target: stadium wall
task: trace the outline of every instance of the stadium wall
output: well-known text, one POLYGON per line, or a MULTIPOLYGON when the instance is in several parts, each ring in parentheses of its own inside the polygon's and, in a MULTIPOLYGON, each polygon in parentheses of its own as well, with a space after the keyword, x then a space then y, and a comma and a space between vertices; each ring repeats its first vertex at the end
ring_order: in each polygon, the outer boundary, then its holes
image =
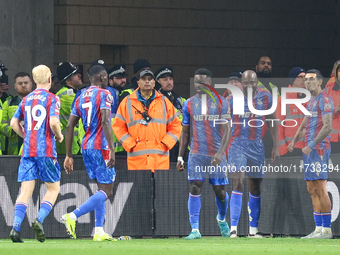
POLYGON ((0 58, 8 69, 7 73, 9 76, 9 93, 16 95, 13 85, 14 83, 14 77, 16 73, 23 71, 30 73, 33 67, 39 64, 44 64, 52 68, 53 67, 54 47, 54 2, 51 0, 1 0, 0 17, 1 30, 0 41, 0 58))
POLYGON ((254 69, 257 59, 263 55, 269 55, 273 61, 273 77, 287 77, 290 69, 295 66, 301 66, 306 69, 315 68, 320 69, 325 77, 329 76, 334 62, 340 57, 337 45, 337 30, 339 26, 337 15, 338 6, 337 1, 303 0, 299 1, 291 0, 282 1, 262 0, 236 0, 216 1, 206 0, 192 1, 174 0, 170 1, 162 0, 55 0, 55 11, 54 36, 55 52, 54 59, 55 67, 59 61, 70 61, 76 64, 84 64, 85 71, 93 60, 102 58, 110 65, 126 62, 129 80, 133 77, 132 64, 138 58, 148 58, 154 71, 164 64, 173 65, 175 76, 175 90, 185 97, 189 97, 189 80, 198 68, 205 67, 211 70, 214 77, 224 77, 238 69, 254 69))
MULTIPOLYGON (((127 171, 125 157, 117 157, 116 162, 117 177, 114 188, 113 197, 106 204, 106 219, 104 229, 115 236, 126 235, 141 237, 154 235, 159 237, 176 236, 185 236, 190 232, 187 205, 189 187, 186 172, 178 173, 172 163, 170 171, 155 171, 155 226, 153 222, 154 218, 151 213, 153 201, 151 173, 147 171, 127 171), (156 228, 153 233, 152 226, 156 228)), ((263 182, 261 218, 259 224, 259 230, 267 234, 286 235, 304 235, 309 233, 314 229, 313 212, 312 204, 303 179, 303 174, 300 170, 301 158, 281 158, 266 175, 263 182)), ((54 208, 44 222, 46 236, 50 238, 63 238, 67 237, 64 225, 60 221, 62 214, 73 210, 96 192, 96 184, 88 179, 81 156, 75 158, 74 172, 67 176, 62 169, 61 189, 54 208)), ((12 226, 15 202, 20 185, 16 181, 19 158, 12 156, 3 156, 0 161, 0 229, 0 238, 7 238, 12 226)), ((215 219, 217 211, 213 191, 207 182, 202 192, 202 207, 200 221, 200 230, 203 235, 220 236, 219 230, 215 219)), ((340 154, 333 154, 329 163, 335 167, 329 175, 327 186, 332 202, 332 228, 334 236, 340 236, 340 224, 339 213, 340 207, 339 194, 340 180, 339 176, 340 154)), ((39 209, 40 203, 46 189, 42 183, 37 182, 35 191, 27 209, 27 215, 22 226, 22 238, 34 238, 34 232, 30 226, 39 209)), ((91 237, 94 227, 94 216, 93 212, 80 218, 77 225, 77 236, 82 237, 91 237)), ((248 192, 247 183, 243 198, 243 205, 239 227, 239 235, 246 235, 248 231, 248 213, 247 208, 248 192)), ((227 190, 230 195, 231 185, 227 185, 227 190)), ((62 167, 63 158, 59 158, 59 162, 62 167)), ((227 218, 229 223, 229 212, 227 218)))

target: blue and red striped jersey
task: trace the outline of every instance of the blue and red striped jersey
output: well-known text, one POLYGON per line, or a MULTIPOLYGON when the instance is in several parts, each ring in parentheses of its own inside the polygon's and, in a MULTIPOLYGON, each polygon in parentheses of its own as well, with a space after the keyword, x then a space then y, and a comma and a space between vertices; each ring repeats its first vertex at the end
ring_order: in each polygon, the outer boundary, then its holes
POLYGON ((19 105, 13 117, 23 121, 24 131, 25 134, 23 148, 22 157, 57 157, 56 147, 56 143, 52 129, 50 127, 50 117, 54 116, 59 118, 60 100, 57 96, 44 89, 36 89, 25 97, 23 99, 19 105))
POLYGON ((82 149, 90 149, 105 150, 109 150, 108 143, 103 131, 102 126, 102 120, 101 109, 107 109, 111 112, 111 106, 113 102, 113 98, 110 92, 104 89, 95 86, 91 86, 82 92, 76 101, 72 110, 71 115, 79 116, 82 120, 85 132, 82 143, 82 149))
MULTIPOLYGON (((231 94, 227 99, 232 110, 231 112, 232 124, 232 139, 237 137, 252 140, 260 139, 262 131, 262 126, 265 125, 265 116, 259 116, 254 114, 250 112, 248 105, 248 100, 245 96, 244 101, 244 115, 233 115, 233 97, 231 94)), ((266 90, 264 90, 257 88, 258 93, 253 99, 253 105, 255 109, 260 110, 265 110, 269 109, 272 105, 272 97, 271 93, 266 90)))
POLYGON ((220 147, 223 133, 221 127, 223 121, 215 121, 221 119, 226 119, 230 121, 227 116, 228 116, 229 105, 227 101, 221 96, 222 104, 221 106, 218 98, 214 94, 215 101, 211 98, 207 99, 207 113, 203 115, 202 112, 202 101, 197 94, 184 102, 183 107, 183 125, 191 125, 192 134, 190 146, 190 153, 194 154, 207 155, 212 156, 216 154, 220 147))
MULTIPOLYGON (((114 118, 116 114, 118 108, 119 102, 119 91, 112 87, 108 86, 107 85, 106 90, 110 91, 110 92, 113 97, 113 102, 111 106, 111 118, 114 118)), ((89 88, 89 86, 83 88, 82 89, 77 91, 76 95, 73 102, 72 101, 71 109, 73 108, 76 101, 80 95, 83 91, 89 88)))
MULTIPOLYGON (((314 139, 318 134, 323 126, 322 117, 326 114, 333 114, 334 108, 334 104, 330 95, 323 91, 315 98, 311 98, 308 104, 307 109, 311 114, 311 116, 306 116, 307 118, 306 129, 304 141, 307 143, 314 140, 314 139)), ((326 138, 314 147, 316 149, 330 149, 330 134, 326 138)))

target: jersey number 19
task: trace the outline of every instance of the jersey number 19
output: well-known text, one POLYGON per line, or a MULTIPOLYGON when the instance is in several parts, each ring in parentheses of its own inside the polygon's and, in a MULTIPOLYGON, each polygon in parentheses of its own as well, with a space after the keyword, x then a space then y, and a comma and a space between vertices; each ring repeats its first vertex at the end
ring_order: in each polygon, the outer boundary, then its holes
POLYGON ((33 130, 39 130, 45 119, 47 114, 46 111, 46 109, 41 105, 36 105, 32 108, 31 106, 25 106, 25 111, 27 115, 27 130, 31 130, 32 128, 32 119, 37 122, 35 125, 33 130), (40 113, 39 117, 38 115, 38 110, 40 113))

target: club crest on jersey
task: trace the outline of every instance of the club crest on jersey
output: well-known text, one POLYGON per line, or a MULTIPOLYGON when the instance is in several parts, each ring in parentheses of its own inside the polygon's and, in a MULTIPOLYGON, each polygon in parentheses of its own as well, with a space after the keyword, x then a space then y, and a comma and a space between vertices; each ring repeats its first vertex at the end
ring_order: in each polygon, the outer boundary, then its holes
POLYGON ((258 105, 262 105, 263 103, 262 99, 258 99, 257 101, 258 105))
POLYGON ((216 105, 213 103, 211 103, 211 108, 214 109, 216 108, 216 105))
POLYGON ((56 104, 56 109, 58 109, 59 110, 61 106, 60 103, 60 101, 57 101, 56 104))
POLYGON ((198 107, 198 103, 195 103, 195 107, 197 108, 198 107))
POLYGON ((113 98, 111 94, 108 94, 106 99, 107 99, 108 102, 111 103, 113 102, 113 98))
POLYGON ((324 110, 331 110, 331 103, 326 103, 324 106, 324 110))

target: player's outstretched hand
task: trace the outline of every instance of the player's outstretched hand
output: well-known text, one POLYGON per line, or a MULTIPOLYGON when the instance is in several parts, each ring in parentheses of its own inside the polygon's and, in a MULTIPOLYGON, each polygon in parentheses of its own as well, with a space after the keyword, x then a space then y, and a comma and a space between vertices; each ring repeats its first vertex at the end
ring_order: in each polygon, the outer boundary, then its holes
POLYGON ((280 155, 278 147, 274 147, 272 150, 272 152, 271 163, 275 162, 279 157, 280 159, 280 155))
POLYGON ((70 172, 73 171, 73 158, 72 158, 68 156, 66 156, 64 162, 64 168, 66 173, 68 174, 72 173, 70 172))
POLYGON ((302 153, 306 155, 307 157, 309 155, 312 149, 308 146, 307 146, 303 148, 302 149, 302 153))
POLYGON ((292 141, 288 146, 288 150, 289 152, 293 152, 294 148, 294 144, 295 145, 292 141))
POLYGON ((115 165, 115 153, 114 149, 112 152, 110 149, 110 153, 109 160, 107 162, 107 164, 106 164, 108 168, 113 168, 115 165))
POLYGON ((178 159, 176 167, 178 170, 180 172, 184 170, 184 161, 182 157, 178 157, 178 159))
POLYGON ((63 139, 64 141, 64 137, 61 133, 61 137, 60 138, 56 137, 56 141, 59 143, 62 143, 63 139))

